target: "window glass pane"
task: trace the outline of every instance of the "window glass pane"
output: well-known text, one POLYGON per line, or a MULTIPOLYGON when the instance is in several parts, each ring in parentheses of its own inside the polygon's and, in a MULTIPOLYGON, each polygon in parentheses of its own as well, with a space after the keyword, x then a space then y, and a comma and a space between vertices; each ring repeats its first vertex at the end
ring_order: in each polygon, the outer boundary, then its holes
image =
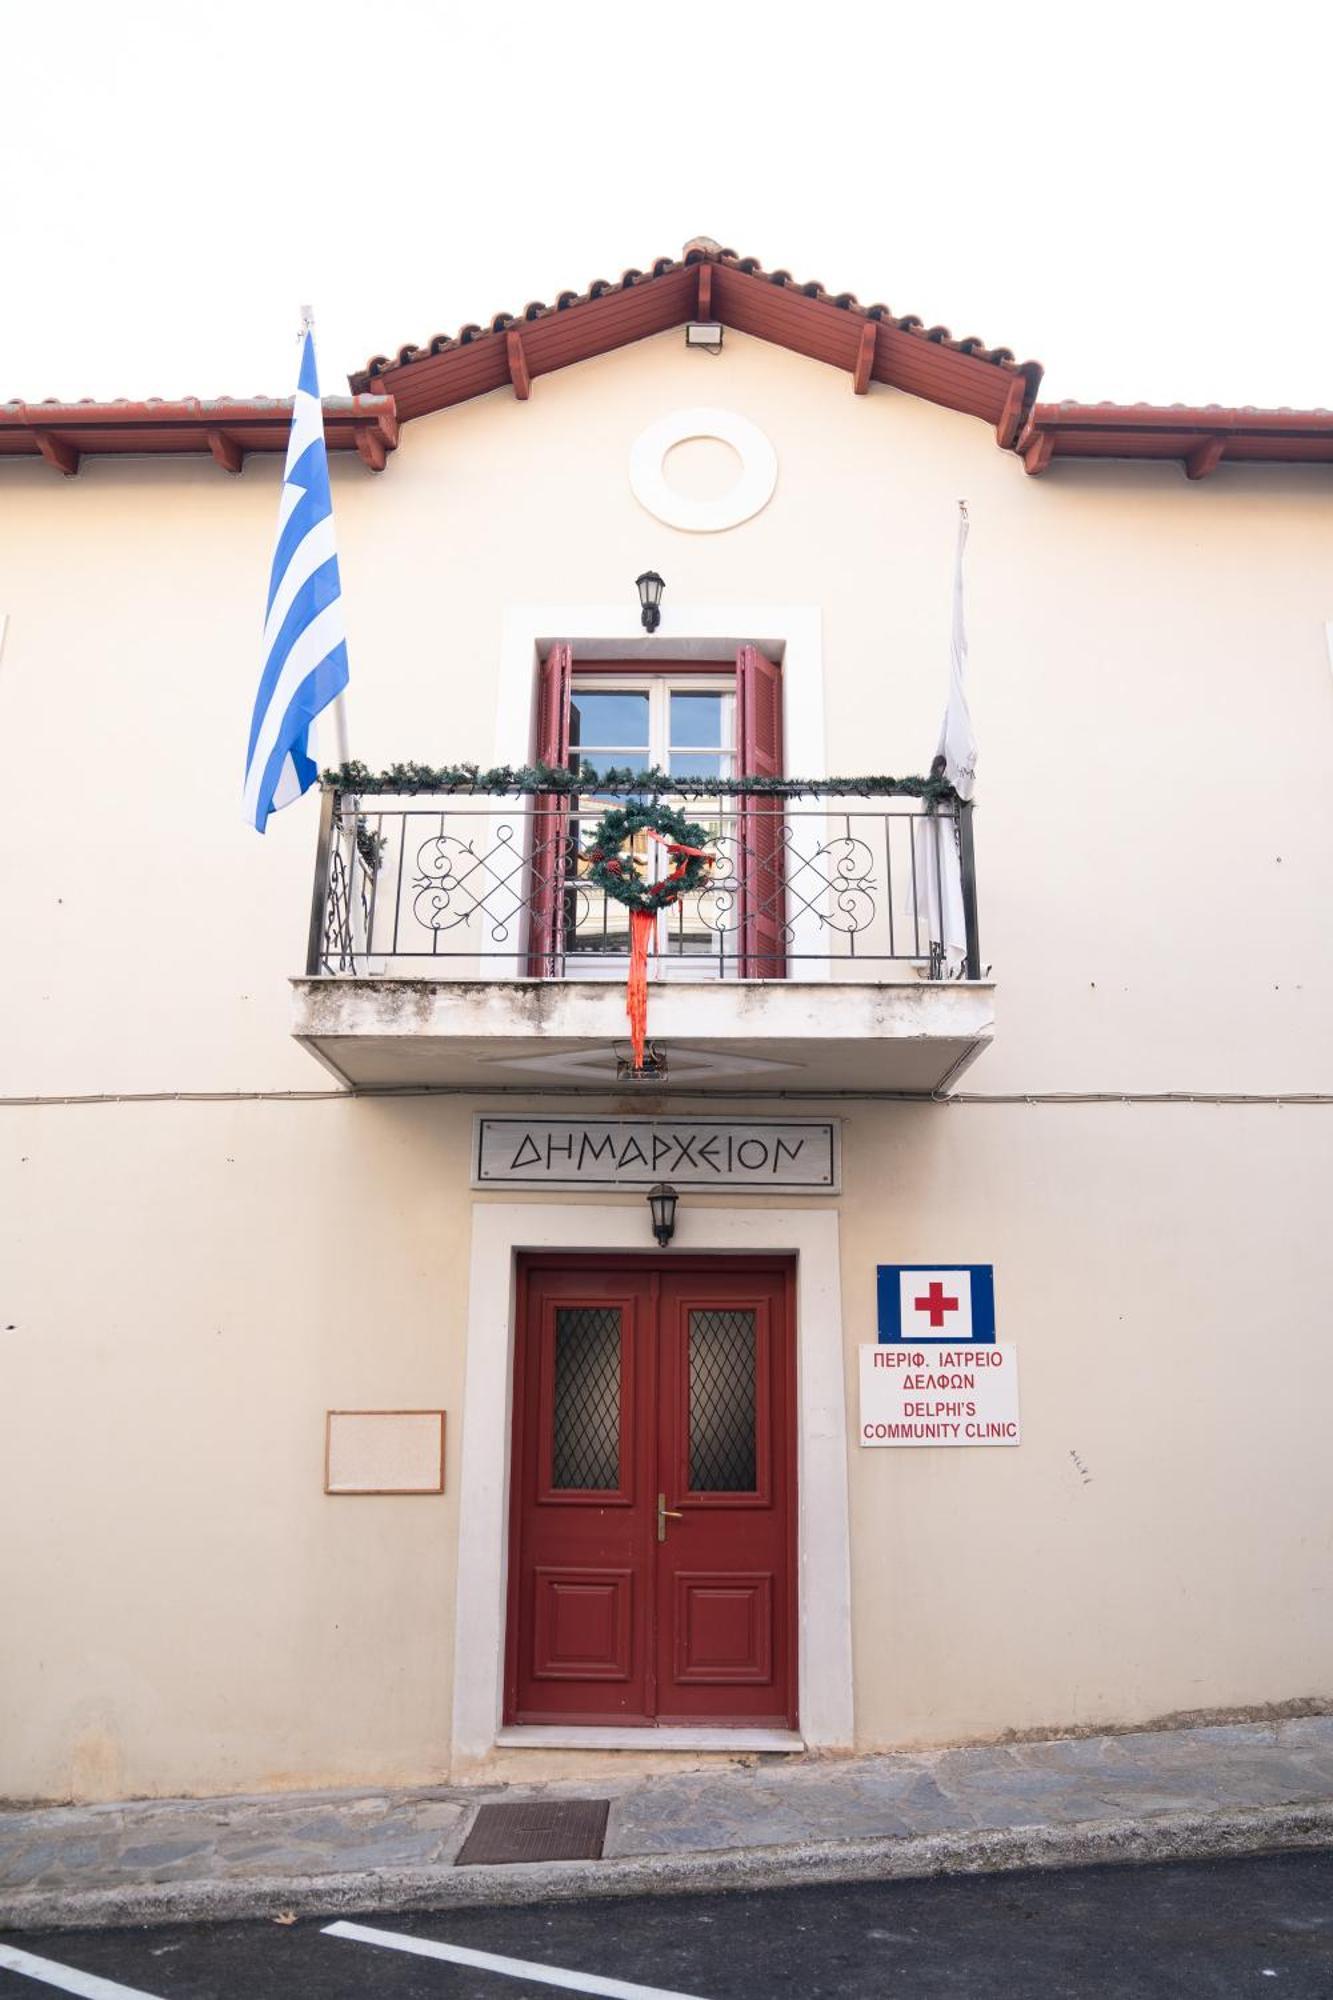
POLYGON ((619 1483, 621 1313, 617 1307, 557 1307, 555 1319, 552 1485, 555 1489, 617 1490, 619 1483))
POLYGON ((672 692, 670 699, 670 744, 698 748, 722 745, 723 695, 719 693, 688 693, 672 692))
MULTIPOLYGON (((673 750, 670 755, 669 770, 671 775, 681 777, 718 777, 723 775, 723 752, 692 751, 686 752, 673 750)), ((687 816, 695 817, 692 811, 687 816)))
POLYGON ((755 1415, 756 1341, 755 1314, 752 1310, 695 1310, 690 1312, 690 1490, 696 1492, 754 1492, 756 1485, 755 1415))
POLYGON ((649 740, 649 696, 645 693, 621 692, 588 692, 575 689, 571 702, 571 747, 608 746, 618 749, 632 749, 646 756, 649 740))

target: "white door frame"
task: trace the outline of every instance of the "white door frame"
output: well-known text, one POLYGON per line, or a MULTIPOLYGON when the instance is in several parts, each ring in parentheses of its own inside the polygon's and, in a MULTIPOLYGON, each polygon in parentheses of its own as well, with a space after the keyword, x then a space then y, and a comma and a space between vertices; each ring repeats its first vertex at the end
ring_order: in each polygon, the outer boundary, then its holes
MULTIPOLYGON (((455 1773, 491 1757, 502 1726, 509 1527, 516 1263, 520 1251, 636 1252, 650 1249, 645 1204, 474 1202, 461 1453, 452 1758, 455 1773)), ((849 1749, 854 1742, 850 1586, 850 1533, 838 1214, 831 1210, 703 1207, 682 1202, 675 1243, 682 1251, 796 1255, 798 1557, 798 1691, 800 1736, 809 1747, 849 1749)), ((718 1730, 670 1732, 673 1747, 716 1745, 718 1730)), ((661 1731, 635 1731, 645 1751, 664 1748, 661 1731)))

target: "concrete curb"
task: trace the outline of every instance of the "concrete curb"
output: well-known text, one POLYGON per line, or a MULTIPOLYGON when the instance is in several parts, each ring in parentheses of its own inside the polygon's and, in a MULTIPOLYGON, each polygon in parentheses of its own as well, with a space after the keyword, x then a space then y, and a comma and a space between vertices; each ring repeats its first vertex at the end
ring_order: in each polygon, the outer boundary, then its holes
POLYGON ((1333 1799, 1312 1804, 1118 1817, 1076 1823, 710 1851, 538 1865, 387 1870, 289 1878, 262 1877, 144 1884, 99 1891, 53 1890, 0 1900, 0 1930, 63 1930, 270 1918, 283 1911, 306 1917, 530 1904, 551 1901, 746 1890, 840 1882, 1214 1858, 1285 1849, 1333 1847, 1333 1799))

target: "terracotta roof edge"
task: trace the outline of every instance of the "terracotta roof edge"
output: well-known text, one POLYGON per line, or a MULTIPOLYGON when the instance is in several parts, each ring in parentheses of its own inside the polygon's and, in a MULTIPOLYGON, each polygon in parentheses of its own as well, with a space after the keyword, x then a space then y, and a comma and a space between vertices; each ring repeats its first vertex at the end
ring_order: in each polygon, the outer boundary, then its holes
POLYGON ((926 326, 917 314, 897 315, 881 303, 862 305, 853 292, 829 290, 818 280, 797 281, 786 269, 766 270, 757 258, 741 256, 708 238, 691 238, 679 258, 659 257, 644 267, 627 267, 618 280, 596 279, 580 293, 562 289, 552 305, 530 300, 521 313, 498 312, 483 323, 470 322, 451 335, 437 332, 422 342, 402 344, 393 354, 376 354, 347 378, 353 392, 366 392, 381 375, 446 353, 594 301, 615 292, 649 284, 697 265, 709 264, 849 312, 853 317, 872 318, 914 337, 1025 376, 1034 396, 1043 372, 1039 361, 1017 362, 1008 346, 990 346, 974 334, 956 338, 945 325, 926 326))
MULTIPOLYGON (((70 403, 51 398, 32 403, 19 398, 0 402, 0 423, 45 425, 121 417, 144 421, 197 418, 240 420, 291 415, 293 397, 254 397, 110 399, 85 398, 70 403)), ((324 413, 335 416, 361 415, 370 416, 395 415, 394 398, 382 392, 373 394, 329 395, 322 398, 324 413)))
POLYGON ((1307 424, 1322 430, 1333 425, 1333 409, 1317 406, 1312 408, 1205 405, 1097 402, 1091 404, 1068 399, 1055 402, 1036 402, 1029 419, 1031 425, 1076 424, 1088 428, 1132 426, 1136 423, 1172 424, 1184 428, 1254 427, 1280 418, 1286 425, 1307 424))

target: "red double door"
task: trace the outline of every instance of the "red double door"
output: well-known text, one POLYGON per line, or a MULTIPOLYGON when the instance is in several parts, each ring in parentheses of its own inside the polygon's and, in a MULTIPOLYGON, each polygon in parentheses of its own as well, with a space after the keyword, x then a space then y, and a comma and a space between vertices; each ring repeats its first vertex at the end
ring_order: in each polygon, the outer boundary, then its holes
POLYGON ((789 1271, 774 1263, 544 1259, 521 1272, 516 1359, 506 1702, 507 1721, 614 1725, 697 1724, 796 1726, 794 1364, 789 1271))

